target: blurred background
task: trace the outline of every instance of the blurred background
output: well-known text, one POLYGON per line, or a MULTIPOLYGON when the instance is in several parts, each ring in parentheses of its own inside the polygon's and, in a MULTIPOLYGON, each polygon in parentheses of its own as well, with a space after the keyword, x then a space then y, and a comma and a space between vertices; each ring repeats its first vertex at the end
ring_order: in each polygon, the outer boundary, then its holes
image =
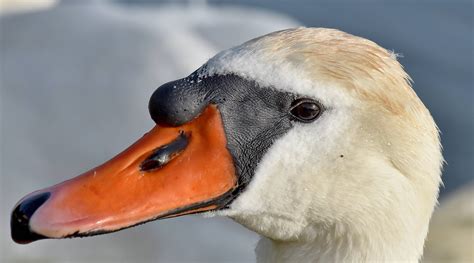
POLYGON ((241 0, 233 1, 182 1, 122 0, 112 1, 62 0, 0 0, 0 144, 0 262, 254 262, 254 247, 259 237, 227 218, 204 219, 198 216, 190 216, 154 222, 116 233, 92 238, 42 241, 23 246, 13 243, 9 236, 9 214, 16 201, 29 192, 65 180, 105 161, 125 148, 153 126, 147 110, 148 98, 157 87, 165 82, 186 76, 219 51, 239 44, 251 38, 277 30, 303 25, 308 26, 337 28, 372 40, 386 48, 402 54, 400 60, 414 81, 414 89, 430 110, 441 130, 446 162, 443 175, 444 186, 441 190, 440 206, 435 213, 426 247, 424 262, 473 262, 474 188, 474 164, 473 1, 386 1, 382 0, 290 1, 241 0))

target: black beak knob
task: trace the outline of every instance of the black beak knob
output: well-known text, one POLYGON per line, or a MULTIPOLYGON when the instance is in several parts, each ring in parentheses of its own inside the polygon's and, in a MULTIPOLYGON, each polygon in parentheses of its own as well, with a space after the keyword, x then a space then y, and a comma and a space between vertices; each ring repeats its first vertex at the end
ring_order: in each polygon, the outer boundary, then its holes
POLYGON ((210 91, 206 89, 205 82, 198 79, 197 74, 191 74, 191 76, 186 78, 166 83, 158 88, 152 95, 149 102, 149 111, 152 118, 158 125, 169 126, 180 126, 192 120, 198 116, 209 103, 211 98, 209 95, 210 91))

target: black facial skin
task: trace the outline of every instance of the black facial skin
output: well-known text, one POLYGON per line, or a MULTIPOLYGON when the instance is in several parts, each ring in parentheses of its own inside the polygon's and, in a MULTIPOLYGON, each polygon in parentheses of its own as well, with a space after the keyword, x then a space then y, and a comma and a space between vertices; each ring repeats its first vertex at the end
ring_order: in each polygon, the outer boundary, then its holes
POLYGON ((259 87, 257 83, 232 74, 220 75, 199 79, 197 74, 193 73, 189 77, 164 84, 153 93, 149 103, 149 110, 152 118, 158 125, 167 126, 179 126, 194 119, 210 104, 216 105, 220 111, 227 140, 227 147, 233 158, 238 178, 238 188, 232 193, 222 200, 219 208, 227 207, 236 196, 244 190, 251 180, 257 165, 273 142, 291 129, 294 118, 289 111, 296 96, 290 93, 278 91, 267 87, 259 87))

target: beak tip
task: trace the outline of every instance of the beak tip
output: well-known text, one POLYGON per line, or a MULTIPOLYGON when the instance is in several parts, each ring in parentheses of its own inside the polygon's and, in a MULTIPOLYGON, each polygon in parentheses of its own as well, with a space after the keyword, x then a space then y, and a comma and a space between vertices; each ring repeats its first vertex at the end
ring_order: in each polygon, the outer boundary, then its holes
POLYGON ((20 202, 14 209, 11 216, 10 226, 11 228, 11 236, 14 241, 19 244, 27 244, 37 240, 48 238, 31 230, 30 225, 30 220, 36 210, 48 200, 51 194, 48 192, 44 192, 39 194, 29 197, 20 202))

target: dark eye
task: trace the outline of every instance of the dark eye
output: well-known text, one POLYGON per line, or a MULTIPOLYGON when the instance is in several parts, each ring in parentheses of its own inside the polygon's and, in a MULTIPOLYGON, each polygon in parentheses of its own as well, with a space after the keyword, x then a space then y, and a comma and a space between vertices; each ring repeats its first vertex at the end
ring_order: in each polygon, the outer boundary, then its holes
POLYGON ((291 115, 296 119, 302 122, 311 122, 318 118, 322 110, 320 104, 317 102, 311 99, 305 98, 301 98, 294 101, 293 100, 290 110, 291 115))

